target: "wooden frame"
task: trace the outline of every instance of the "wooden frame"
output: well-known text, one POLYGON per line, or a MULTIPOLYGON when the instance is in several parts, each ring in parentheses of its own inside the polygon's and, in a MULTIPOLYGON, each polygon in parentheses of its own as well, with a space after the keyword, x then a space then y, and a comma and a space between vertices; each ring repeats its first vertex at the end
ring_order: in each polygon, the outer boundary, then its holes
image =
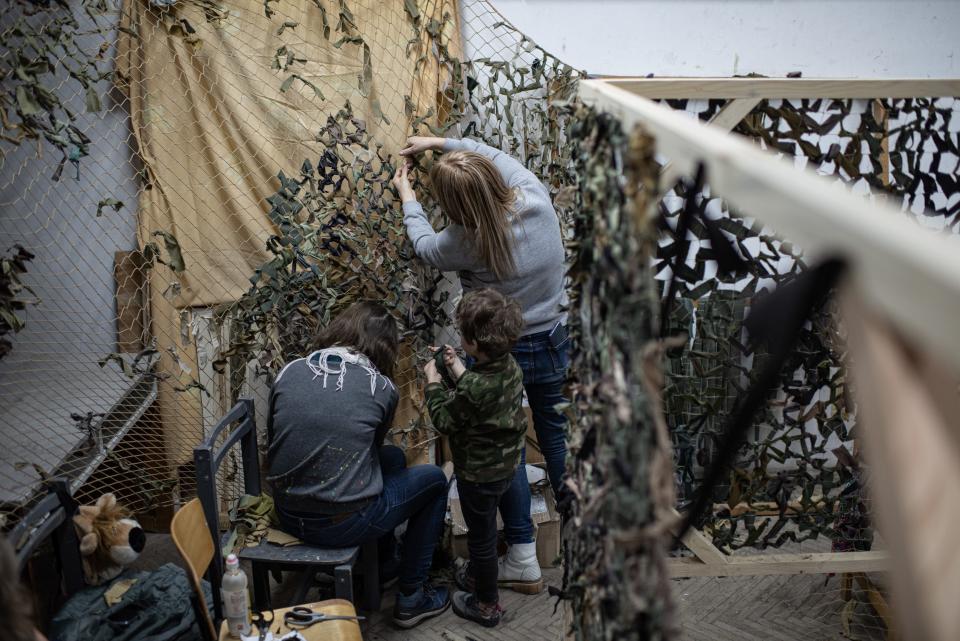
MULTIPOLYGON (((756 217, 803 248, 808 259, 840 254, 850 262, 851 275, 847 281, 844 312, 861 332, 851 332, 855 374, 869 385, 859 393, 866 399, 867 448, 877 462, 877 511, 895 556, 880 551, 827 554, 725 556, 700 532, 687 533, 683 541, 698 558, 669 560, 670 576, 719 576, 843 572, 843 593, 866 572, 891 569, 905 638, 944 641, 960 638, 960 612, 950 604, 960 586, 960 570, 951 533, 960 521, 960 424, 947 406, 960 405, 949 382, 960 368, 960 242, 918 227, 880 197, 872 201, 850 194, 846 189, 755 146, 745 138, 729 135, 741 112, 762 98, 872 98, 960 96, 960 80, 861 81, 752 79, 611 79, 581 81, 580 99, 618 118, 627 131, 640 124, 656 139, 657 152, 668 159, 663 178, 679 178, 704 162, 711 190, 741 211, 756 217), (723 98, 731 100, 709 125, 653 102, 649 98, 723 98), (946 375, 931 376, 941 364, 946 375)), ((890 616, 882 596, 867 582, 868 597, 889 628, 890 616)))
MULTIPOLYGON (((774 575, 840 573, 859 573, 885 571, 889 569, 889 556, 883 550, 860 552, 758 554, 747 556, 732 556, 724 554, 713 543, 710 537, 695 528, 691 528, 680 541, 696 556, 667 559, 667 571, 671 578, 695 577, 751 576, 774 575)), ((674 511, 675 518, 680 522, 680 514, 674 511)))
POLYGON ((889 571, 890 561, 885 551, 865 551, 858 552, 797 553, 775 554, 766 554, 726 557, 726 562, 722 564, 704 562, 703 559, 686 557, 669 559, 667 565, 670 578, 696 577, 756 576, 775 575, 853 573, 889 571))
POLYGON ((900 98, 942 96, 960 96, 960 79, 928 79, 914 78, 892 79, 720 78, 657 78, 610 77, 590 82, 599 82, 651 99, 701 99, 780 98, 789 99, 844 98, 848 99, 867 98, 900 98))

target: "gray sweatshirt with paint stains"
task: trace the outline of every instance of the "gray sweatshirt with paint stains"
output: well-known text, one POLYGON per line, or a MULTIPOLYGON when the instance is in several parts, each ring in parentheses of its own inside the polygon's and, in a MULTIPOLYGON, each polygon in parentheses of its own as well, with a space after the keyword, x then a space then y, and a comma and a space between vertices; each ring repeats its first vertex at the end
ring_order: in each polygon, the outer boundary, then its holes
POLYGON ((275 503, 284 510, 307 514, 335 514, 355 511, 365 506, 382 492, 382 478, 379 460, 379 448, 392 421, 398 400, 398 392, 390 379, 380 374, 364 356, 339 348, 331 348, 288 363, 278 376, 271 390, 268 423, 267 480, 272 486, 275 503))
POLYGON ((433 229, 420 204, 415 201, 403 203, 404 224, 417 256, 442 271, 457 271, 465 291, 487 287, 491 287, 518 301, 522 307, 525 324, 524 335, 551 330, 558 322, 565 322, 568 298, 564 287, 565 257, 559 221, 547 189, 536 176, 508 154, 478 142, 467 139, 446 139, 444 151, 462 150, 479 153, 490 158, 500 172, 506 184, 518 192, 517 209, 511 220, 517 273, 504 281, 498 281, 480 260, 471 245, 470 234, 463 226, 452 224, 438 233, 433 229))

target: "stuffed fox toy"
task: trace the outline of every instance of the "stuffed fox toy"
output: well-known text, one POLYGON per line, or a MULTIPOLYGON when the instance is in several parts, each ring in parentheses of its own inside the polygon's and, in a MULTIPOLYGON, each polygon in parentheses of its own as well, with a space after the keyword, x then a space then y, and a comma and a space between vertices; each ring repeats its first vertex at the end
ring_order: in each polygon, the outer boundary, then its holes
POLYGON ((80 506, 73 520, 78 533, 85 577, 88 584, 97 585, 110 580, 117 576, 125 566, 137 559, 145 544, 145 534, 137 521, 131 518, 130 511, 118 504, 115 496, 110 492, 101 496, 93 506, 80 506))

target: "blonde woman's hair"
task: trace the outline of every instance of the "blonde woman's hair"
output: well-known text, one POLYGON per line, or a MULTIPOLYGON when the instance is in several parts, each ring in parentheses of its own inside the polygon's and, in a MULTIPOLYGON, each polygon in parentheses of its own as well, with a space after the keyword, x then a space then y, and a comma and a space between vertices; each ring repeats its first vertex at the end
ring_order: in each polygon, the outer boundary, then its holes
POLYGON ((441 156, 432 166, 430 175, 433 191, 442 209, 452 221, 471 231, 480 260, 500 281, 515 274, 516 266, 513 251, 513 240, 509 216, 515 205, 516 195, 506 184, 497 168, 490 159, 478 153, 463 151, 452 151, 441 156))

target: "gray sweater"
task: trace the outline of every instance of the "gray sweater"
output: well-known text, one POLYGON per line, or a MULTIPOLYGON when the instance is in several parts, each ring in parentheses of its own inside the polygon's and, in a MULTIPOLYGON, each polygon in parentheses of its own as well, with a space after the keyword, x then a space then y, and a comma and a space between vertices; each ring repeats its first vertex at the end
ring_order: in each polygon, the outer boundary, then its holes
POLYGON ((391 423, 398 400, 398 393, 391 380, 380 374, 365 357, 342 348, 329 348, 288 363, 278 376, 271 390, 268 423, 267 480, 272 485, 276 504, 284 510, 309 514, 333 514, 354 511, 366 505, 382 492, 382 480, 378 450, 391 423))
POLYGON ((415 201, 402 204, 407 233, 418 257, 442 271, 457 271, 464 290, 492 287, 521 303, 525 324, 524 335, 547 331, 566 319, 567 294, 564 288, 565 258, 559 221, 546 188, 533 173, 507 154, 481 143, 466 139, 446 139, 444 151, 462 150, 480 153, 490 158, 500 172, 506 184, 518 192, 517 209, 511 220, 514 243, 514 254, 517 270, 515 275, 500 282, 483 264, 472 247, 470 234, 463 226, 451 224, 439 233, 435 232, 419 203, 415 201))

